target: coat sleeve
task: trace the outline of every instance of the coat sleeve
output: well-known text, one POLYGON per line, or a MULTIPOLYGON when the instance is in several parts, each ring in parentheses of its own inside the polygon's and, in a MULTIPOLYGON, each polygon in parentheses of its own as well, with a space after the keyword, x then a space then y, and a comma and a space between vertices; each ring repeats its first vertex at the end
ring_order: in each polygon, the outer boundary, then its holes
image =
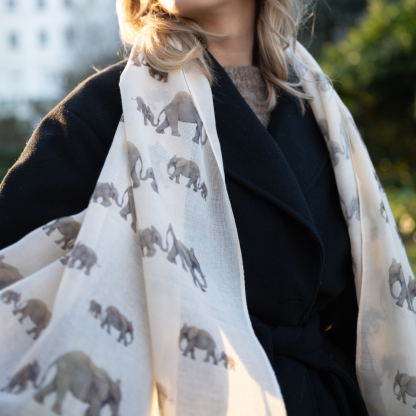
POLYGON ((20 157, 7 174, 0 185, 0 249, 11 245, 35 229, 54 219, 75 214, 86 208, 93 191, 111 144, 122 112, 120 93, 118 85, 121 73, 126 63, 111 67, 94 76, 83 83, 67 98, 46 116, 34 132, 20 157))

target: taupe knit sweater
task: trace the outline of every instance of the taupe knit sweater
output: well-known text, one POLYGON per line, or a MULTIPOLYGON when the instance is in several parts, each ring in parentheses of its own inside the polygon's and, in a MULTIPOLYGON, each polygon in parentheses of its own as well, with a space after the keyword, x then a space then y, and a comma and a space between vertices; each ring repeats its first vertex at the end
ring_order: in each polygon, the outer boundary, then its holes
POLYGON ((265 127, 267 128, 270 118, 270 112, 263 106, 260 103, 265 101, 267 97, 267 91, 265 82, 258 67, 252 66, 225 66, 224 69, 235 85, 237 89, 265 127))

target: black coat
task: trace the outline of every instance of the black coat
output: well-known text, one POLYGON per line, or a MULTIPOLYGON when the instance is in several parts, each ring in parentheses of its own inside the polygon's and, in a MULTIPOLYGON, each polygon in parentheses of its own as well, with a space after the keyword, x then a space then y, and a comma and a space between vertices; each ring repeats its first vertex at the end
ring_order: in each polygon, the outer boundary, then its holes
MULTIPOLYGON (((357 387, 354 373, 357 309, 347 226, 342 214, 333 171, 326 145, 310 109, 302 116, 296 100, 286 95, 281 97, 266 131, 219 64, 213 60, 218 82, 213 87, 215 117, 223 158, 227 188, 236 222, 242 252, 248 308, 256 335, 266 352, 279 380, 289 416, 367 414, 357 387), (323 333, 330 324, 334 329, 323 333)), ((113 139, 122 111, 118 82, 125 65, 124 61, 86 80, 47 116, 37 128, 21 156, 0 185, 0 249, 12 244, 34 229, 56 218, 75 214, 86 208, 113 139)))

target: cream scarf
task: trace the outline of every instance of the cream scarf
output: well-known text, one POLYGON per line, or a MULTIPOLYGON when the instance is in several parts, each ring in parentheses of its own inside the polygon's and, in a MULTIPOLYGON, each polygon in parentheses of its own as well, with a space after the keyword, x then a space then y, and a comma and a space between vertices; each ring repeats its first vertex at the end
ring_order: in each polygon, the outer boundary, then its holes
MULTIPOLYGON (((151 70, 137 53, 133 52, 120 81, 123 115, 88 208, 80 213, 53 221, 0 252, 0 278, 3 288, 0 292, 0 415, 5 416, 85 415, 246 416, 286 415, 285 406, 272 368, 251 327, 246 305, 243 270, 239 242, 225 183, 220 144, 217 136, 211 89, 206 79, 194 66, 178 72, 166 74, 151 70)), ((297 52, 303 63, 304 91, 314 97, 311 106, 321 128, 330 152, 345 218, 349 226, 357 294, 359 302, 357 370, 361 391, 371 416, 415 415, 416 377, 416 325, 412 301, 415 294, 415 282, 386 197, 352 117, 307 51, 299 44, 297 52)))

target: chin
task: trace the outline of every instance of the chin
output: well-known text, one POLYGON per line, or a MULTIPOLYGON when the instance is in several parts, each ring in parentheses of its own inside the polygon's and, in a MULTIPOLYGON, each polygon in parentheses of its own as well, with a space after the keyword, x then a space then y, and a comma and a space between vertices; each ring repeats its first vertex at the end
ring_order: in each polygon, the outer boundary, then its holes
POLYGON ((209 14, 217 12, 220 7, 231 1, 223 0, 160 0, 160 3, 164 9, 165 9, 170 13, 180 16, 180 17, 192 19, 195 18, 203 18, 205 13, 209 13, 209 14))

